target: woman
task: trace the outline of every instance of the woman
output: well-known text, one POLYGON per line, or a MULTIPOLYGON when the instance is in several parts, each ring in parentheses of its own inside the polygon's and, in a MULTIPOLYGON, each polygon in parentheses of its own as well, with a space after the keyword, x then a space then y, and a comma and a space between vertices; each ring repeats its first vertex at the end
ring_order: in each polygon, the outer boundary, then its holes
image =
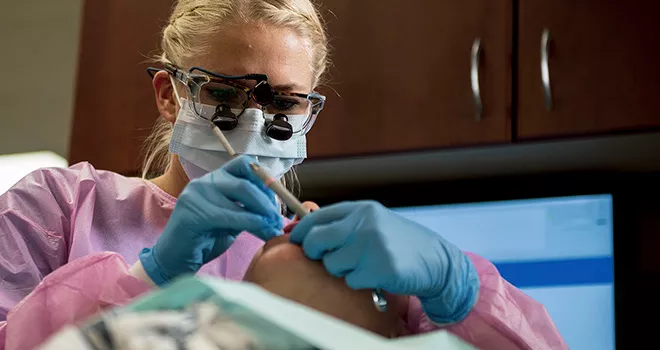
MULTIPOLYGON (((327 63, 327 37, 317 11, 309 0, 180 0, 163 32, 160 61, 166 69, 152 72, 157 105, 163 119, 152 136, 144 173, 162 173, 149 181, 96 170, 85 162, 66 169, 43 169, 29 175, 0 198, 0 291, 0 321, 7 319, 6 328, 42 296, 62 288, 58 282, 43 288, 42 278, 51 273, 61 280, 79 284, 78 293, 91 293, 99 284, 99 270, 107 281, 140 280, 160 286, 183 274, 200 272, 232 279, 241 279, 251 259, 264 241, 280 235, 284 222, 274 195, 254 174, 248 165, 256 161, 280 178, 305 157, 305 135, 323 106, 324 97, 312 92, 319 84, 327 63), (238 153, 249 155, 231 160, 214 137, 209 120, 223 129, 238 153), (123 267, 91 253, 106 251, 117 252, 132 266, 129 274, 123 267)), ((443 327, 483 349, 563 349, 567 347, 543 307, 503 280, 492 264, 477 256, 464 253, 429 230, 399 216, 375 202, 349 202, 323 208, 305 217, 291 233, 290 241, 301 245, 308 258, 322 261, 329 273, 344 278, 349 287, 356 289, 380 288, 391 293, 411 296, 407 327, 415 332, 424 332, 443 327)), ((98 290, 104 297, 113 296, 113 290, 98 290)))

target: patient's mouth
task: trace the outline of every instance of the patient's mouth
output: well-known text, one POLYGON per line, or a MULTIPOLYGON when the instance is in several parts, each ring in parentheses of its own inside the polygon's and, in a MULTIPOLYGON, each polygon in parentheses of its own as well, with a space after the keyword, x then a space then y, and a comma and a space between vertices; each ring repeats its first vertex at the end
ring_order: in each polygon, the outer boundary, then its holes
POLYGON ((293 221, 283 228, 283 232, 286 234, 290 234, 292 230, 296 227, 299 222, 300 221, 293 221))

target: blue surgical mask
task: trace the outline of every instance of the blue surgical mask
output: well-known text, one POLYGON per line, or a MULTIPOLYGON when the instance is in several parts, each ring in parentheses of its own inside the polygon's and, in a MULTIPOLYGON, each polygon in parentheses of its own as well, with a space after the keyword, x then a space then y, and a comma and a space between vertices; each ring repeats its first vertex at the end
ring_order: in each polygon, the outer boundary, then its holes
MULTIPOLYGON (((284 141, 275 140, 265 135, 265 121, 273 116, 264 115, 262 109, 248 108, 241 114, 237 128, 223 133, 237 153, 249 155, 256 157, 261 166, 267 169, 272 176, 279 178, 289 171, 293 166, 301 163, 306 157, 306 139, 304 135, 294 135, 291 139, 284 141)), ((222 166, 232 158, 226 152, 214 134, 210 122, 196 115, 190 101, 186 99, 180 99, 180 109, 174 127, 169 149, 171 153, 177 154, 186 173, 190 179, 199 177, 222 166)), ((304 122, 305 117, 293 115, 288 117, 291 124, 304 122)), ((200 106, 206 108, 214 109, 214 106, 200 106)))

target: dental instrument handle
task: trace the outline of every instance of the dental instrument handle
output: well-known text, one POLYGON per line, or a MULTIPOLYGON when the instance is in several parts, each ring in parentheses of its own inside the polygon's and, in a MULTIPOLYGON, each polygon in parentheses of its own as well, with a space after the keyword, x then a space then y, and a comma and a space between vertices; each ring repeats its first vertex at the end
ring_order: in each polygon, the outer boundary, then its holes
POLYGON ((219 140, 226 151, 232 158, 236 156, 237 155, 236 153, 222 132, 219 128, 219 127, 212 123, 211 122, 213 132, 219 139, 219 140))
POLYGON ((268 187, 272 189, 300 219, 309 214, 309 210, 305 208, 299 200, 289 191, 276 179, 269 175, 265 170, 255 163, 251 163, 250 166, 257 175, 264 183, 268 187))

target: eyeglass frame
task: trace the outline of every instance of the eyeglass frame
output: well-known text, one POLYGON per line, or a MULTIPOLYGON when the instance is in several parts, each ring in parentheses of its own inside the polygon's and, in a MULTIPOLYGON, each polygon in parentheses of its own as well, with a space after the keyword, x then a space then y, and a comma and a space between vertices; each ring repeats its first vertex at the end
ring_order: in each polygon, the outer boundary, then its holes
MULTIPOLYGON (((245 92, 248 97, 244 104, 243 109, 237 117, 240 117, 247 107, 247 104, 251 99, 261 106, 262 109, 271 104, 276 96, 286 96, 303 98, 311 102, 311 114, 300 130, 294 132, 294 134, 300 133, 304 135, 310 130, 319 114, 323 109, 325 105, 326 97, 316 92, 311 92, 307 94, 290 92, 277 91, 272 88, 268 82, 268 76, 264 74, 250 74, 239 76, 230 76, 212 72, 197 66, 191 67, 187 73, 173 64, 165 63, 163 68, 147 67, 147 74, 153 79, 156 73, 163 70, 167 72, 180 82, 186 85, 191 95, 199 94, 199 91, 203 85, 211 82, 223 84, 239 89, 245 92), (265 87, 269 88, 271 95, 269 102, 260 102, 255 96, 254 91, 260 87, 265 87), (257 82, 254 88, 250 88, 236 82, 236 80, 253 80, 257 82), (199 71, 205 74, 194 73, 194 71, 199 71)), ((199 113, 197 113, 199 117, 209 121, 199 113)))

